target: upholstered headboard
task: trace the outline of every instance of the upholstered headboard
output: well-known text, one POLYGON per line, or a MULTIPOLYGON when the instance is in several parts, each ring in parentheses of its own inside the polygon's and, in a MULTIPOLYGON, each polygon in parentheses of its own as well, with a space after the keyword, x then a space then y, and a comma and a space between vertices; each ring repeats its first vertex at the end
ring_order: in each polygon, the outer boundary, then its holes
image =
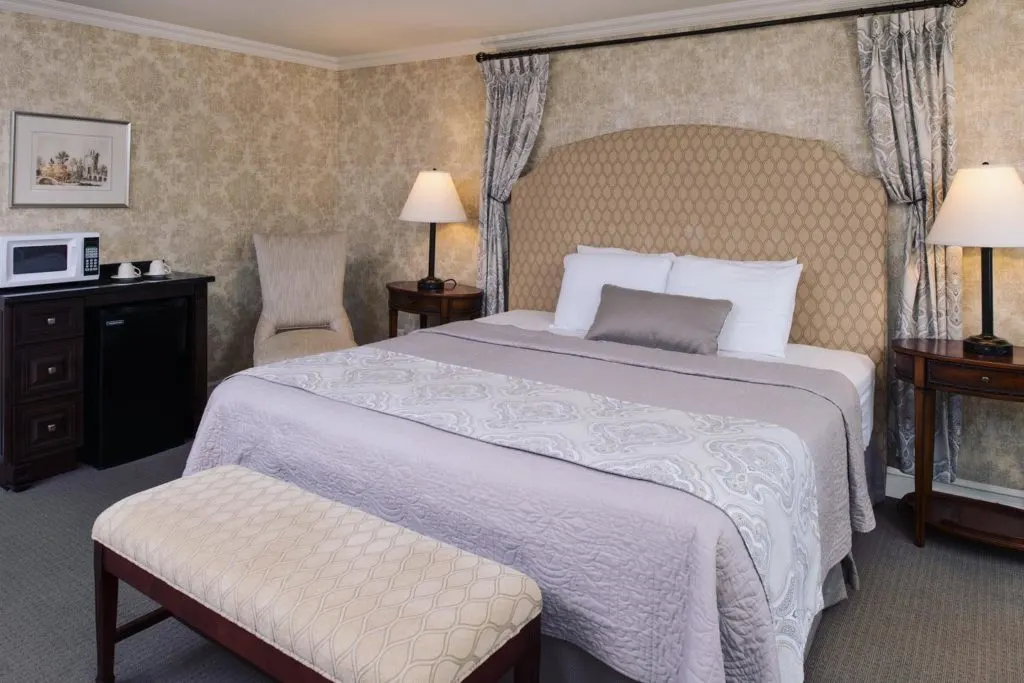
MULTIPOLYGON (((685 125, 626 130, 551 149, 514 188, 510 213, 510 308, 554 310, 563 269, 562 258, 580 244, 621 247, 648 252, 669 251, 721 258, 749 260, 798 258, 804 266, 791 336, 791 342, 863 352, 874 360, 880 373, 886 345, 886 268, 887 197, 880 182, 849 168, 835 150, 823 142, 726 127, 685 125)), ((884 423, 884 411, 876 410, 876 424, 884 423)))

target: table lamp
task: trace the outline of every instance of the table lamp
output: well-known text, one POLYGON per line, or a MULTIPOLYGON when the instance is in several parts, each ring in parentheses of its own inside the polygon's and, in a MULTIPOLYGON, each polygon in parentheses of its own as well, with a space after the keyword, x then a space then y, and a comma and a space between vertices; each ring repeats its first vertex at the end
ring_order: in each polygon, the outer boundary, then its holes
POLYGON ((928 244, 981 248, 982 333, 963 340, 964 352, 986 356, 1010 356, 1014 351, 1010 342, 993 334, 993 247, 1024 247, 1024 185, 1014 167, 985 165, 980 168, 960 170, 956 175, 926 240, 928 244))
POLYGON ((444 291, 444 281, 435 277, 436 223, 458 223, 467 221, 467 217, 450 174, 435 170, 421 172, 416 180, 400 215, 400 220, 410 222, 430 223, 428 272, 427 277, 417 281, 418 289, 426 291, 444 291))

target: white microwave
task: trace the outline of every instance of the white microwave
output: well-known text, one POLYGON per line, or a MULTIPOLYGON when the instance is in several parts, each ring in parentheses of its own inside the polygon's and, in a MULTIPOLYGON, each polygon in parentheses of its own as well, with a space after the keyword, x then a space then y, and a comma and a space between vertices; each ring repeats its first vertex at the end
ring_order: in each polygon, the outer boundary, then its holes
POLYGON ((9 288, 97 280, 100 272, 99 234, 92 232, 71 233, 0 234, 0 288, 9 288))

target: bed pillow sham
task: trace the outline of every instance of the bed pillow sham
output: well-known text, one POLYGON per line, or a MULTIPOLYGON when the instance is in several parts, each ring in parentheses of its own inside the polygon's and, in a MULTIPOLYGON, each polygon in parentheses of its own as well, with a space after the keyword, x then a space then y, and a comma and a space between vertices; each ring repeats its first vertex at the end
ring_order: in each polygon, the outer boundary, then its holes
POLYGON ((593 322, 586 336, 589 340, 607 341, 692 354, 713 355, 718 352, 718 339, 732 306, 731 302, 724 300, 714 300, 629 289, 611 285, 603 285, 600 303, 593 322))
POLYGON ((718 340, 719 350, 784 357, 792 325, 797 287, 803 266, 797 263, 767 267, 755 264, 733 263, 693 257, 676 258, 668 279, 666 293, 708 299, 722 299, 730 301, 733 305, 718 340))
POLYGON ((655 292, 664 292, 669 272, 673 265, 673 259, 666 257, 638 257, 634 255, 601 253, 597 254, 568 254, 564 260, 564 272, 554 320, 552 327, 557 330, 585 332, 591 327, 601 299, 601 290, 604 285, 611 284, 627 288, 655 292))
POLYGON ((727 260, 696 256, 690 254, 675 257, 685 263, 706 262, 739 266, 771 268, 783 268, 795 266, 799 263, 795 258, 784 261, 766 260, 756 260, 752 261, 742 260, 727 260))
POLYGON ((629 255, 645 257, 652 257, 675 258, 675 254, 670 252, 668 253, 654 253, 638 252, 621 248, 607 247, 597 247, 586 245, 577 245, 577 253, 582 254, 614 254, 629 255))

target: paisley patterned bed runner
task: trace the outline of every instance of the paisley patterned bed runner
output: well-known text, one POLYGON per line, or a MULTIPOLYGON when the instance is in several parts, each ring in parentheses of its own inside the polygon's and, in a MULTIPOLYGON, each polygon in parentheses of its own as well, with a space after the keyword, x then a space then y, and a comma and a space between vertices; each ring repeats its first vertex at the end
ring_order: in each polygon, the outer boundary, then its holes
POLYGON ((698 414, 643 404, 365 346, 254 368, 242 374, 310 392, 322 397, 412 421, 484 442, 567 461, 600 471, 660 484, 697 496, 725 513, 738 529, 760 577, 773 615, 782 681, 803 681, 803 654, 812 621, 823 606, 821 587, 821 551, 813 461, 801 439, 789 430, 768 423, 734 417, 698 414))

